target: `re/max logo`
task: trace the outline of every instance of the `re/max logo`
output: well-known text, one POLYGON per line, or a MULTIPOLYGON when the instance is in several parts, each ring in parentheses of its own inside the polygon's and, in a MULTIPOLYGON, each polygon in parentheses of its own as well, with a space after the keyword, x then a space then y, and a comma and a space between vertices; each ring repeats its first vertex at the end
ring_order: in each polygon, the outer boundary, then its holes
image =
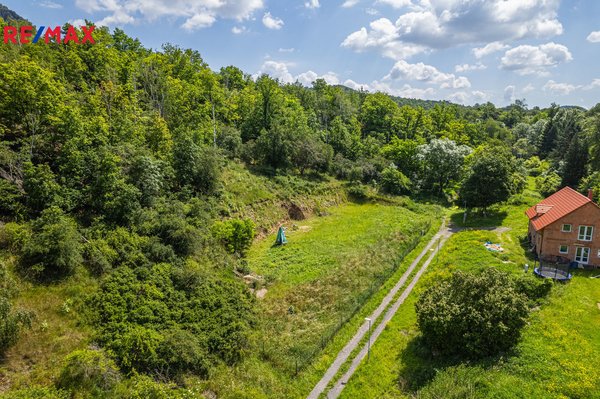
POLYGON ((63 38, 62 37, 62 29, 59 25, 53 28, 42 26, 33 34, 34 30, 33 26, 23 26, 19 27, 11 26, 4 26, 3 44, 11 43, 15 44, 19 43, 23 44, 36 43, 43 37, 44 43, 49 44, 52 40, 56 43, 61 43, 65 44, 72 43, 83 44, 87 43, 96 44, 92 36, 95 26, 80 26, 84 36, 82 39, 79 38, 77 30, 70 24, 63 38))

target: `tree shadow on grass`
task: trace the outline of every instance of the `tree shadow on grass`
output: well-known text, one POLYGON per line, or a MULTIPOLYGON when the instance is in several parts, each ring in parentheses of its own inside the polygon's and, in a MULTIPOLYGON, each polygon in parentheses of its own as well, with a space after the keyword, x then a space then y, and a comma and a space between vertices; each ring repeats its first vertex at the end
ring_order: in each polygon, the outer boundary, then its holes
POLYGON ((461 365, 465 365, 469 367, 479 367, 486 369, 497 365, 501 360, 512 355, 511 353, 506 353, 496 356, 488 357, 474 360, 459 356, 454 356, 434 355, 419 335, 411 339, 406 347, 399 356, 398 360, 403 366, 400 370, 397 380, 397 384, 402 391, 411 394, 415 394, 420 390, 432 382, 438 373, 442 372, 449 368, 455 367, 461 365))
POLYGON ((483 213, 469 212, 465 221, 463 223, 464 214, 464 210, 461 210, 454 213, 450 217, 452 224, 458 227, 496 227, 501 225, 508 215, 506 211, 495 209, 491 210, 488 210, 485 215, 483 213))

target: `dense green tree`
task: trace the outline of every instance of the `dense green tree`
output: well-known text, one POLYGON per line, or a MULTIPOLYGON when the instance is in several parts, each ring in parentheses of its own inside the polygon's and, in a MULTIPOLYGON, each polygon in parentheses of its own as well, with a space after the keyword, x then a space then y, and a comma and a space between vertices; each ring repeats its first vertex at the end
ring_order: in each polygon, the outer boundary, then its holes
POLYGON ((449 355, 459 355, 475 358, 494 355, 507 350, 516 344, 524 327, 528 313, 526 296, 518 292, 512 276, 489 267, 477 275, 457 271, 449 280, 438 283, 423 293, 416 304, 417 322, 425 343, 433 350, 449 355))
POLYGON ((23 274, 33 278, 43 280, 51 280, 64 277, 72 273, 82 261, 82 254, 81 237, 77 230, 77 226, 74 220, 68 216, 58 207, 50 207, 42 212, 40 217, 32 222, 32 229, 30 238, 23 244, 21 260, 23 274))
POLYGON ((468 146, 458 145, 455 142, 448 139, 434 139, 428 144, 419 146, 417 156, 421 164, 420 178, 424 188, 438 194, 442 194, 444 190, 461 177, 461 171, 466 156, 470 154, 471 150, 468 146))
POLYGON ((466 178, 462 183, 459 191, 461 204, 468 208, 482 208, 485 212, 485 209, 494 204, 505 201, 516 191, 512 186, 513 182, 512 176, 515 171, 515 161, 507 148, 495 147, 485 147, 475 150, 470 156, 470 163, 466 178))

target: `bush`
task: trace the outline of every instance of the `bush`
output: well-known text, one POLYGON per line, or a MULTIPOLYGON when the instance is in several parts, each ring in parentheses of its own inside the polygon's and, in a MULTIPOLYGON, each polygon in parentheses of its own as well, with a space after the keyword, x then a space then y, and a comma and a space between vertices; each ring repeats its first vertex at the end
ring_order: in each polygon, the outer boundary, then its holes
POLYGON ((477 275, 460 272, 455 273, 450 279, 430 288, 423 293, 416 304, 417 319, 424 341, 433 350, 448 355, 458 355, 473 358, 494 355, 507 350, 515 344, 525 323, 528 312, 526 297, 517 290, 515 281, 507 274, 491 268, 477 275))
POLYGON ((187 331, 179 329, 172 329, 165 334, 165 338, 159 348, 159 356, 170 366, 165 375, 170 378, 189 372, 203 377, 207 377, 210 363, 206 353, 206 342, 200 342, 200 338, 187 331))
POLYGON ((524 295, 533 303, 538 303, 542 299, 548 296, 553 287, 553 283, 551 279, 538 278, 532 275, 525 275, 516 280, 516 290, 520 293, 524 295))
POLYGON ((242 143, 241 134, 238 129, 231 127, 225 126, 220 129, 217 135, 217 143, 218 147, 224 150, 228 157, 233 158, 240 158, 242 151, 242 143))
POLYGON ((70 399, 71 395, 67 392, 62 390, 58 390, 53 387, 33 387, 5 393, 1 396, 5 399, 70 399))
POLYGON ((25 208, 23 204, 24 200, 24 197, 16 184, 8 182, 7 180, 0 178, 0 216, 6 216, 14 218, 18 218, 25 212, 25 208))
POLYGON ((120 380, 120 374, 113 360, 107 357, 102 351, 96 350, 85 349, 73 352, 66 357, 62 370, 57 381, 57 387, 77 393, 85 392, 95 396, 111 391, 120 380))
POLYGON ((27 225, 10 222, 1 227, 0 228, 0 247, 7 249, 15 253, 19 252, 23 247, 27 243, 31 237, 31 231, 27 225))
POLYGON ((230 364, 239 360, 246 346, 252 318, 252 298, 242 283, 216 270, 205 271, 197 264, 190 260, 182 267, 160 264, 150 267, 122 267, 115 270, 103 281, 99 290, 88 301, 93 310, 91 323, 96 327, 98 342, 113 353, 121 370, 127 373, 147 373, 173 379, 181 373, 190 372, 205 376, 214 364, 223 361, 230 364))
POLYGON ((365 185, 359 183, 355 183, 348 186, 347 191, 348 195, 353 198, 357 200, 366 200, 370 198, 371 197, 369 189, 369 187, 365 185))
POLYGON ((82 249, 76 223, 73 219, 67 216, 58 207, 51 207, 42 212, 41 217, 32 222, 32 236, 23 244, 21 262, 25 272, 28 276, 38 279, 49 280, 63 277, 72 273, 77 265, 82 262, 82 249))
POLYGON ((3 357, 7 349, 14 345, 18 339, 20 333, 23 328, 30 328, 32 316, 30 313, 22 311, 14 311, 9 298, 5 297, 2 292, 0 295, 0 357, 3 357))
POLYGON ((235 219, 222 221, 217 221, 213 226, 212 231, 214 236, 222 242, 228 252, 242 256, 244 256, 249 248, 255 236, 254 223, 248 219, 243 220, 235 219))
POLYGON ((177 180, 181 186, 190 186, 195 193, 209 194, 213 193, 216 188, 220 173, 218 159, 214 150, 209 147, 202 147, 198 145, 190 138, 185 138, 177 142, 174 148, 173 155, 173 166, 177 180))
POLYGON ((399 195, 406 194, 410 193, 411 187, 411 183, 410 179, 406 176, 394 166, 386 168, 382 171, 380 181, 382 190, 388 194, 399 195))
POLYGON ((84 246, 83 253, 83 257, 86 265, 93 274, 97 275, 101 275, 111 270, 118 257, 117 251, 109 245, 107 241, 103 239, 90 239, 84 246))

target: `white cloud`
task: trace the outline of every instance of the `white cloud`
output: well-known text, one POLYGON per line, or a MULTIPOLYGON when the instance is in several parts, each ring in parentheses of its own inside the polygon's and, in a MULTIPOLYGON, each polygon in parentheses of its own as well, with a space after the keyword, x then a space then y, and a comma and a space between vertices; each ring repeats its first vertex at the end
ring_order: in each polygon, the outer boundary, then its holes
POLYGON ((497 41, 495 42, 489 43, 483 47, 479 48, 474 48, 472 51, 476 58, 479 59, 484 57, 495 52, 496 52, 507 49, 509 46, 497 41))
POLYGON ((343 8, 350 8, 355 6, 361 0, 346 0, 342 5, 343 8))
POLYGON ((369 86, 365 84, 358 83, 350 79, 348 79, 344 81, 343 84, 344 85, 355 90, 369 90, 369 86))
POLYGON ((64 6, 60 4, 50 0, 44 0, 40 2, 39 3, 39 4, 41 7, 53 9, 62 9, 63 7, 64 6))
POLYGON ((599 43, 600 41, 600 31, 592 31, 587 37, 587 41, 591 42, 592 43, 599 43))
POLYGON ((472 96, 475 100, 476 102, 480 102, 485 101, 489 99, 489 97, 485 92, 475 90, 477 91, 472 91, 472 96))
POLYGON ((199 13, 191 17, 186 20, 184 24, 182 24, 182 28, 187 29, 185 30, 191 31, 211 26, 216 20, 215 16, 207 13, 203 14, 199 13))
POLYGON ((413 5, 411 0, 377 0, 376 3, 381 4, 389 5, 390 6, 397 9, 413 5))
POLYGON ((501 60, 501 69, 516 71, 520 74, 536 74, 543 75, 547 73, 547 68, 556 66, 561 63, 572 61, 572 56, 567 47, 563 45, 551 42, 539 46, 523 45, 513 48, 505 52, 501 60))
POLYGON ((375 16, 379 14, 379 11, 373 8, 367 8, 365 11, 367 15, 375 16))
POLYGON ((320 75, 311 70, 308 71, 295 76, 287 69, 294 64, 271 60, 266 60, 263 64, 258 72, 253 76, 256 78, 263 74, 267 74, 273 78, 279 79, 282 83, 292 83, 297 81, 306 86, 311 86, 314 81, 320 78, 324 79, 328 84, 335 85, 340 83, 338 75, 333 72, 328 72, 322 75, 320 75))
POLYGON ((89 13, 107 13, 97 24, 112 25, 132 24, 141 20, 152 21, 164 17, 185 18, 182 28, 190 30, 211 26, 218 19, 223 18, 241 21, 251 18, 254 12, 264 7, 264 0, 247 0, 243 1, 235 0, 143 0, 75 0, 76 6, 89 13))
POLYGON ((83 19, 72 19, 74 20, 69 20, 68 23, 73 26, 78 27, 84 26, 86 25, 86 21, 83 19))
POLYGON ((487 66, 479 62, 476 64, 468 64, 456 65, 455 68, 455 72, 460 73, 468 72, 471 71, 482 70, 487 69, 487 66))
POLYGON ((508 85, 510 86, 506 86, 504 90, 504 100, 509 103, 512 103, 515 99, 515 86, 513 85, 508 85))
POLYGON ((396 80, 400 79, 421 81, 425 83, 436 84, 445 89, 450 88, 457 89, 470 87, 472 85, 466 77, 457 77, 453 74, 444 73, 438 70, 436 67, 422 63, 411 64, 403 60, 402 60, 395 63, 389 74, 384 77, 384 80, 396 80))
POLYGON ((320 78, 325 80, 328 84, 332 85, 336 85, 340 83, 338 76, 334 72, 329 72, 323 75, 319 75, 310 69, 309 71, 299 74, 295 79, 305 86, 311 86, 313 82, 320 78))
POLYGON ((543 86, 543 91, 549 91, 555 95, 567 95, 576 90, 582 87, 566 83, 560 83, 550 80, 543 86))
POLYGON ((377 49, 381 51, 384 56, 394 59, 400 59, 409 58, 416 54, 424 52, 426 47, 404 43, 397 40, 398 36, 397 30, 393 23, 385 18, 381 18, 370 23, 370 32, 365 27, 351 34, 342 42, 341 46, 360 52, 372 49, 377 49))
MULTIPOLYGON (((375 50, 379 51, 385 56, 399 60, 409 55, 434 49, 447 48, 467 44, 492 43, 531 38, 544 38, 562 34, 563 28, 557 17, 560 0, 420 0, 394 22, 384 18, 371 22, 369 28, 363 27, 347 36, 342 45, 356 51, 375 50)), ((379 0, 387 3, 408 4, 405 0, 379 0)), ((483 50, 482 54, 492 50, 493 46, 483 50)))
POLYGON ((291 83, 295 81, 291 73, 289 72, 288 67, 290 64, 284 62, 280 62, 271 60, 266 60, 263 64, 259 71, 254 76, 255 78, 263 74, 267 74, 273 78, 279 79, 282 83, 291 83))
POLYGON ((527 93, 531 92, 535 90, 535 87, 530 83, 529 83, 521 90, 523 93, 527 93))
POLYGON ((130 15, 122 10, 115 10, 112 14, 96 22, 97 26, 120 26, 133 23, 136 20, 130 15))
POLYGON ((291 47, 292 48, 280 48, 279 47, 278 52, 283 53, 291 53, 295 52, 295 48, 291 47))
POLYGON ((233 31, 231 32, 237 35, 242 34, 249 32, 248 31, 248 29, 244 26, 234 26, 231 31, 233 31))
POLYGON ((305 3, 305 7, 311 9, 315 9, 320 7, 320 3, 319 0, 310 0, 306 2, 305 3))
POLYGON ((595 88, 600 87, 600 79, 596 78, 598 79, 595 79, 588 85, 583 88, 586 90, 590 90, 595 88))
POLYGON ((270 12, 266 12, 268 13, 265 13, 262 19, 263 25, 269 29, 279 30, 283 27, 284 23, 280 18, 274 17, 272 16, 270 12))
POLYGON ((449 95, 448 98, 450 101, 462 104, 466 103, 469 97, 469 96, 466 92, 462 91, 460 92, 456 92, 449 95))

